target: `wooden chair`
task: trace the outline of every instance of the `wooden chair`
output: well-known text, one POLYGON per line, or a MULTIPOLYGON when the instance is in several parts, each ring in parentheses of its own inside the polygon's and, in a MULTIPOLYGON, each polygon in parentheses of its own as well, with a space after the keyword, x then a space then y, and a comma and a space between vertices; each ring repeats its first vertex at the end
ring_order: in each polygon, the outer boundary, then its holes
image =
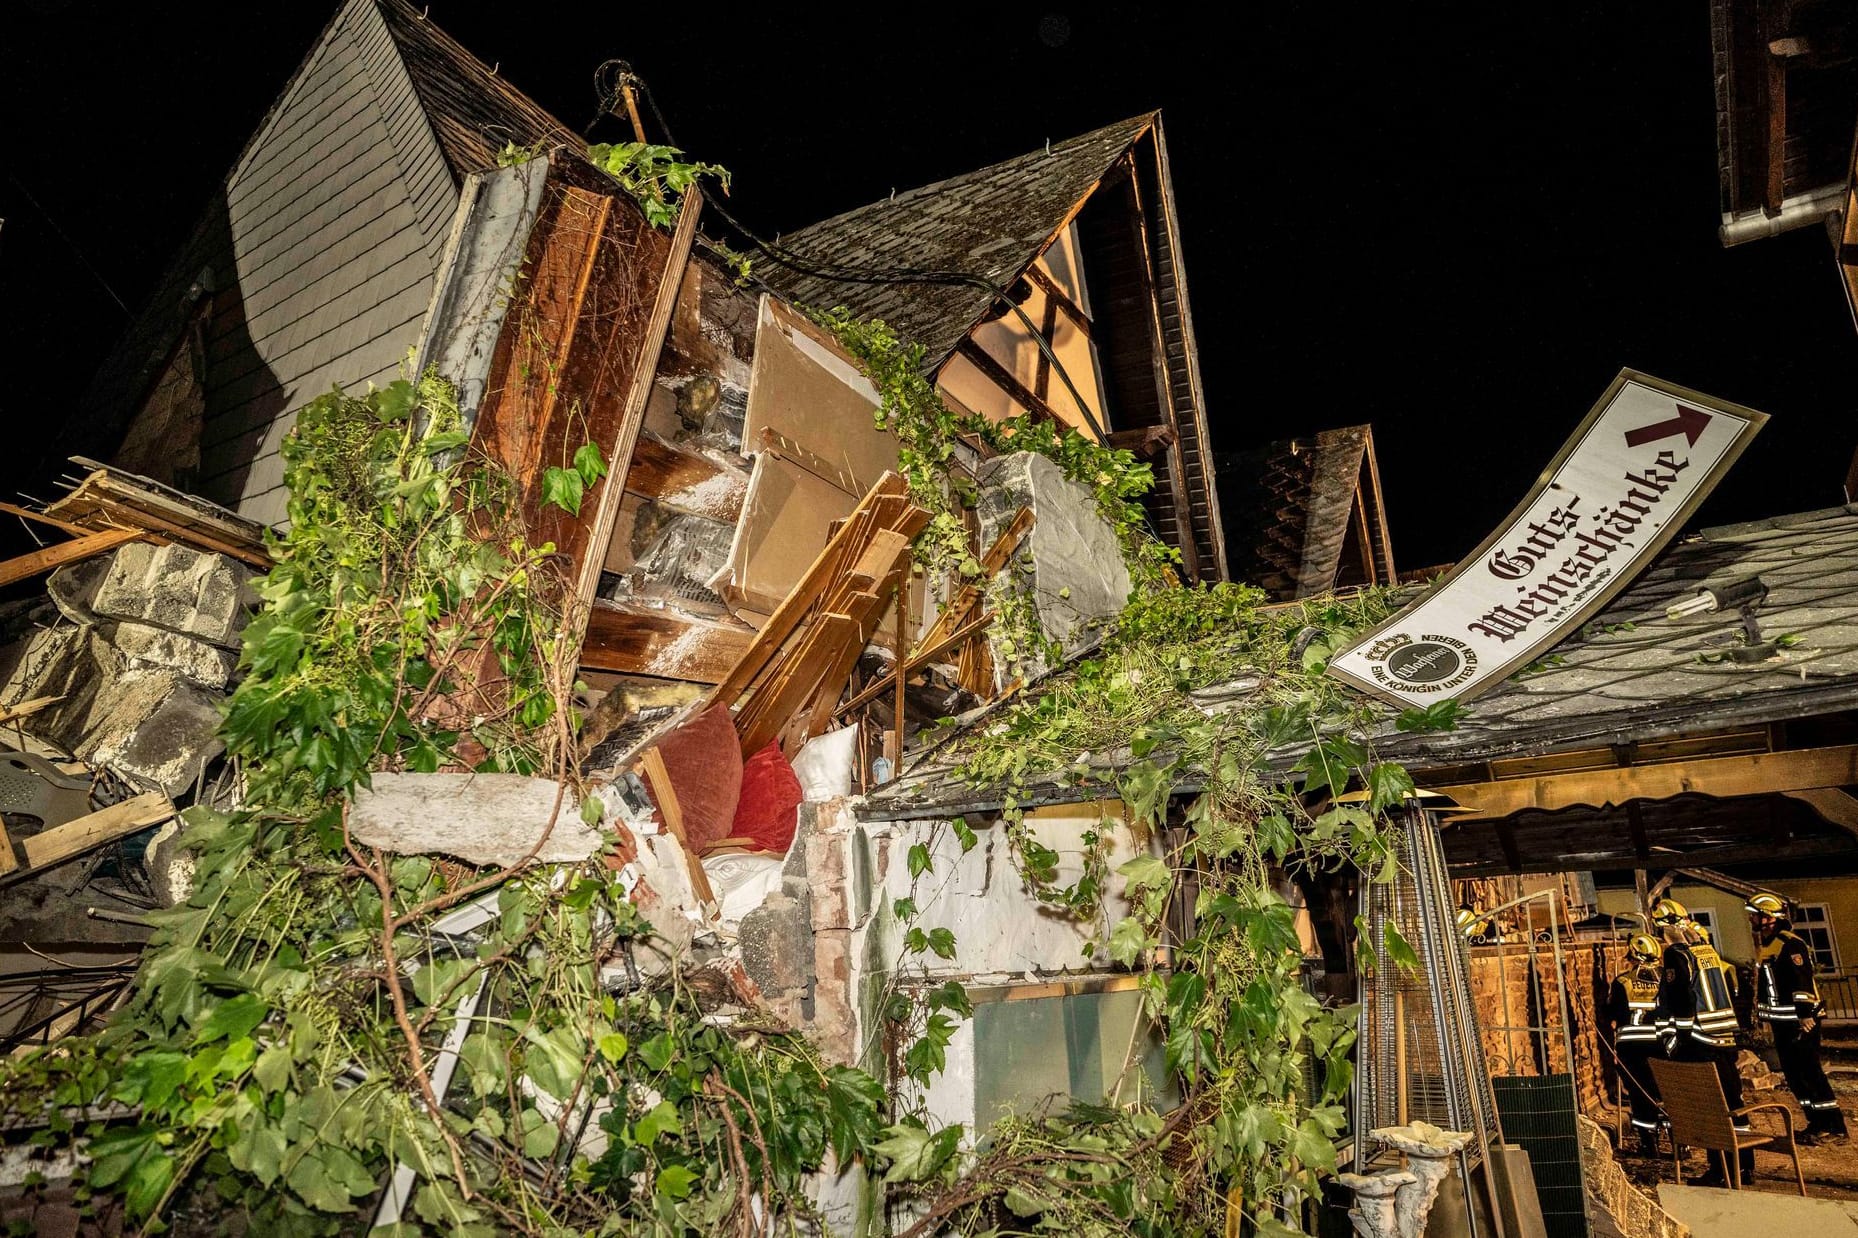
POLYGON ((1730 1112, 1715 1066, 1711 1063, 1673 1061, 1654 1058, 1650 1064, 1662 1094, 1661 1103, 1670 1121, 1677 1184, 1682 1185, 1682 1150, 1686 1145, 1722 1154, 1732 1189, 1742 1188, 1739 1153, 1746 1149, 1762 1148, 1791 1155, 1801 1196, 1807 1195, 1793 1128, 1793 1113, 1784 1103, 1772 1102, 1747 1106, 1730 1112), (1735 1129, 1735 1120, 1760 1111, 1777 1111, 1782 1115, 1783 1129, 1777 1133, 1735 1129))

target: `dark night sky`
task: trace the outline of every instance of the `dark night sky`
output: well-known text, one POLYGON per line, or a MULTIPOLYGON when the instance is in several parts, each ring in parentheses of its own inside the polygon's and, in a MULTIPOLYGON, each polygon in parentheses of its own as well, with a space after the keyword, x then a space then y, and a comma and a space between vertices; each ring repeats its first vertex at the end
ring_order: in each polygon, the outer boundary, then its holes
MULTIPOLYGON (((735 6, 434 3, 430 16, 576 128, 594 113, 593 68, 606 57, 626 57, 651 84, 683 146, 736 172, 735 213, 771 232, 1157 106, 1165 111, 1215 447, 1230 449, 1364 419, 1375 424, 1396 555, 1404 568, 1445 562, 1467 551, 1510 508, 1622 364, 1758 407, 1774 419, 1699 517, 1710 524, 1835 504, 1857 436, 1849 391, 1858 345, 1823 231, 1809 230, 1727 252, 1717 246, 1713 104, 1705 12, 1680 5, 1393 6, 1375 16, 1332 5, 1288 5, 1281 16, 1168 16, 1154 6, 936 5, 887 22, 868 6, 745 10, 735 6)), ((0 35, 0 91, 10 151, 0 182, 0 420, 16 444, 0 456, 0 486, 47 494, 30 461, 126 320, 71 245, 135 308, 329 14, 334 3, 126 6, 89 0, 16 0, 0 35)), ((611 120, 595 136, 624 136, 611 120)))

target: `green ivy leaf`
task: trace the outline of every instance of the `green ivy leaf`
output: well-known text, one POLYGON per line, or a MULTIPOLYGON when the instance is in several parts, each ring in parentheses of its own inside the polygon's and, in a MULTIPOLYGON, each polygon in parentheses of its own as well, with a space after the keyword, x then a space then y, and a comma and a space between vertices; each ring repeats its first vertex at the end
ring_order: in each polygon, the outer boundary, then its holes
POLYGON ((285 1087, 290 1081, 293 1060, 289 1048, 284 1045, 273 1045, 260 1054, 253 1069, 253 1078, 266 1093, 274 1093, 285 1087))
POLYGON ((246 1036, 262 1022, 269 1012, 269 1006, 253 994, 240 994, 218 1004, 196 1028, 195 1042, 204 1045, 221 1038, 233 1039, 246 1036))
POLYGON ((1367 783, 1371 798, 1371 806, 1374 811, 1380 812, 1401 804, 1407 794, 1415 790, 1414 780, 1403 766, 1390 762, 1380 762, 1370 767, 1367 774, 1367 783))
POLYGON ((679 1200, 687 1198, 699 1178, 697 1173, 683 1165, 670 1165, 660 1170, 655 1181, 656 1193, 667 1198, 679 1200))
POLYGON ((892 907, 894 916, 901 921, 906 921, 915 917, 917 913, 917 907, 914 899, 907 897, 902 897, 894 900, 892 907))
POLYGON ((958 1124, 950 1125, 933 1134, 920 1126, 901 1124, 885 1128, 882 1133, 887 1137, 872 1150, 890 1164, 884 1178, 884 1183, 925 1181, 947 1164, 956 1151, 964 1128, 958 1124))
POLYGON ((667 1032, 659 1032, 638 1045, 637 1057, 652 1073, 660 1073, 666 1069, 675 1053, 675 1043, 667 1032))
POLYGON ((952 930, 945 927, 939 927, 928 931, 927 942, 929 949, 939 957, 952 960, 956 951, 956 940, 952 930))
POLYGON ((577 470, 551 467, 544 472, 542 503, 554 506, 575 516, 579 515, 585 488, 584 479, 577 470))
POLYGON ((932 869, 932 862, 926 845, 919 843, 912 846, 907 853, 907 864, 909 875, 915 880, 932 869))
POLYGON ((676 1107, 667 1101, 661 1101, 635 1123, 632 1134, 633 1141, 640 1145, 649 1146, 663 1135, 676 1133, 681 1130, 682 1122, 676 1107))
POLYGON ((1111 958, 1123 966, 1133 966, 1150 943, 1148 935, 1140 923, 1133 917, 1124 917, 1114 926, 1107 947, 1111 958))
POLYGON ((591 488, 602 478, 608 474, 608 467, 600 448, 594 442, 585 442, 575 452, 572 459, 572 465, 581 478, 586 488, 591 488))
POLYGON ((1383 923, 1383 943, 1391 962, 1400 969, 1409 972, 1418 972, 1421 960, 1391 919, 1383 923))
POLYGON ((827 1068, 825 1094, 828 1139, 836 1158, 841 1166, 852 1164, 854 1157, 871 1148, 876 1142, 880 1117, 889 1100, 882 1084, 872 1076, 856 1068, 840 1065, 827 1068))
POLYGON ((618 1063, 625 1055, 629 1047, 627 1038, 623 1033, 613 1032, 600 1037, 596 1045, 600 1055, 610 1062, 618 1063))
POLYGON ((952 829, 959 841, 964 854, 972 850, 977 843, 978 839, 976 833, 968 824, 965 819, 958 817, 953 820, 952 829))

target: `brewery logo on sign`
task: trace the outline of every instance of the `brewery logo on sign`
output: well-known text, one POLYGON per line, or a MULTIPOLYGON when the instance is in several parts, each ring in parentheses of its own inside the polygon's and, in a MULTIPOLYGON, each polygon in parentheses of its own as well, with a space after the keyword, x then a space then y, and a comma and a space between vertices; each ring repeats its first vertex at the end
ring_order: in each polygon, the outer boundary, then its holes
POLYGON ((1465 682, 1477 672, 1478 660, 1476 652, 1465 642, 1450 636, 1425 634, 1416 638, 1409 633, 1394 633, 1380 639, 1363 651, 1373 677, 1382 686, 1401 693, 1417 695, 1447 691, 1465 682))

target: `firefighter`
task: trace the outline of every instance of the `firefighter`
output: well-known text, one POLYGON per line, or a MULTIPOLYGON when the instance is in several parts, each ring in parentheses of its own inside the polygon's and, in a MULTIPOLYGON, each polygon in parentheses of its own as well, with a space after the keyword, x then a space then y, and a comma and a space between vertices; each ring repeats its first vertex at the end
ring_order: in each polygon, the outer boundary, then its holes
POLYGON ((1659 1114, 1656 1085, 1648 1063, 1660 1047, 1657 1017, 1661 951, 1658 941, 1646 934, 1634 934, 1628 943, 1628 967, 1611 981, 1605 1015, 1612 1032, 1615 1059, 1630 1106, 1631 1124, 1637 1134, 1640 1153, 1647 1156, 1656 1155, 1659 1114))
MULTIPOLYGON (((1662 899, 1652 908, 1652 922, 1660 928, 1664 941, 1658 1001, 1659 1029, 1667 1054, 1675 1060, 1710 1062, 1716 1068, 1730 1112, 1743 1108, 1742 1085, 1736 1065, 1738 1024, 1721 960, 1687 910, 1674 900, 1662 899)), ((1711 1170, 1698 1181, 1700 1185, 1728 1185, 1728 1169, 1720 1154, 1711 1153, 1711 1170)), ((1742 1179, 1753 1175, 1753 1149, 1744 1149, 1738 1159, 1742 1179)), ((1745 1117, 1734 1119, 1737 1130, 1748 1130, 1745 1117)))
POLYGON ((1757 944, 1757 1016, 1769 1022, 1787 1084, 1808 1117, 1808 1128, 1800 1141, 1809 1144, 1845 1140, 1846 1123, 1820 1060, 1821 1023, 1825 1009, 1815 984, 1812 947, 1792 930, 1784 899, 1771 892, 1753 894, 1745 906, 1757 944))

